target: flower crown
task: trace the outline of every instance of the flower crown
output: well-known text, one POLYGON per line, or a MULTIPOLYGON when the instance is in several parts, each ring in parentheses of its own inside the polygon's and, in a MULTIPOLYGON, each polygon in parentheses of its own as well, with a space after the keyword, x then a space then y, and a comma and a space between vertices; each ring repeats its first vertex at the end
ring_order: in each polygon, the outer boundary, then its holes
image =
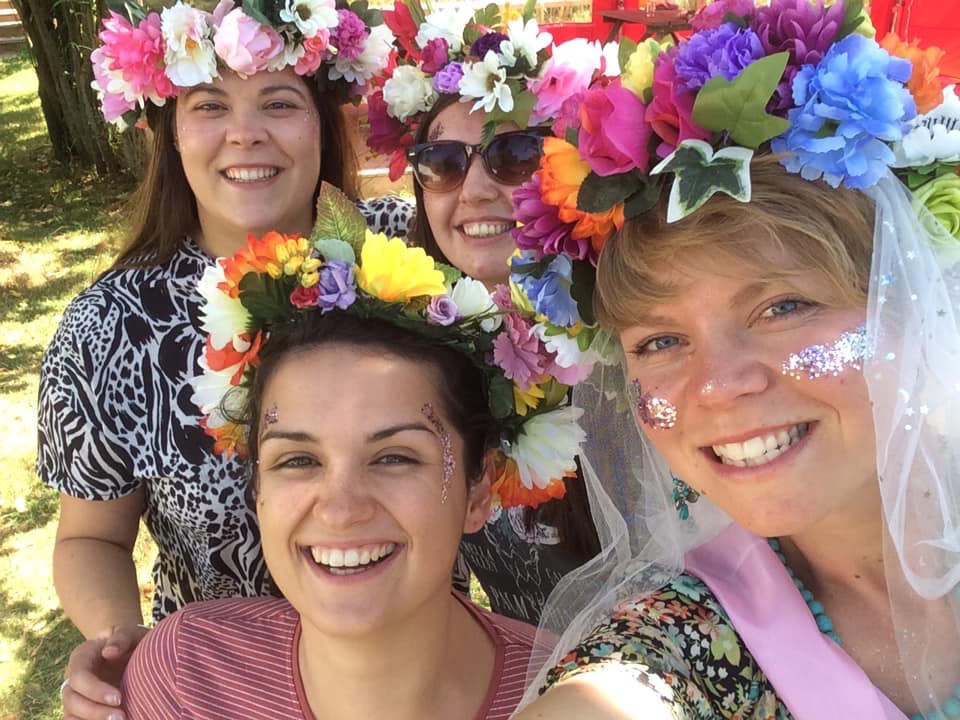
POLYGON ((760 147, 779 154, 786 169, 808 179, 858 189, 872 187, 892 165, 925 165, 913 184, 958 182, 957 100, 950 88, 947 105, 938 77, 939 49, 922 50, 891 35, 877 44, 860 0, 839 0, 828 6, 821 0, 773 0, 765 7, 755 7, 753 0, 715 0, 692 18, 693 35, 673 47, 649 40, 637 45, 625 39, 619 47, 621 78, 592 86, 571 100, 577 113, 557 118, 553 138, 546 138, 540 170, 513 195, 517 221, 524 224, 514 231, 521 254, 513 260, 514 281, 524 284, 543 276, 564 257, 572 261, 568 296, 575 295, 578 312, 569 314, 573 322, 593 323, 590 301, 597 257, 607 239, 628 219, 639 215, 655 205, 668 173, 674 174, 666 221, 673 222, 700 208, 715 192, 724 192, 744 202, 750 201, 750 159, 760 147))
MULTIPOLYGON (((580 39, 557 47, 549 54, 552 36, 541 31, 534 17, 535 1, 528 1, 520 17, 505 21, 494 3, 472 14, 468 6, 432 11, 428 0, 425 8, 418 0, 395 0, 394 10, 384 12, 385 21, 395 35, 396 63, 377 79, 378 90, 369 94, 368 107, 371 130, 367 143, 372 150, 391 156, 390 177, 397 180, 406 165, 405 149, 411 145, 425 114, 431 110, 441 95, 459 95, 462 102, 473 102, 471 111, 482 109, 486 112, 485 141, 489 141, 498 123, 512 122, 522 129, 553 119, 570 84, 588 84, 601 68, 617 73, 617 68, 606 68, 600 44, 580 39)), ((615 52, 606 54, 607 63, 615 57, 615 52)))
POLYGON ((245 428, 232 419, 241 416, 261 349, 273 327, 296 321, 308 313, 347 312, 362 318, 380 318, 465 353, 483 373, 490 410, 501 432, 495 490, 503 506, 535 505, 565 495, 564 478, 576 472, 575 456, 584 435, 575 421, 581 412, 567 405, 567 390, 590 373, 591 362, 566 335, 555 335, 529 312, 529 302, 518 288, 499 287, 492 295, 483 284, 431 259, 424 251, 367 231, 364 220, 341 192, 324 182, 318 200, 318 220, 310 238, 270 233, 260 239, 249 237, 247 248, 207 269, 198 287, 205 299, 201 324, 208 336, 200 363, 203 373, 193 380, 194 400, 205 416, 201 425, 214 439, 217 453, 245 455, 245 428))
POLYGON ((214 81, 223 66, 245 77, 264 70, 277 71, 291 66, 298 75, 314 77, 322 93, 333 93, 342 103, 362 93, 370 79, 387 66, 392 38, 379 10, 368 9, 366 0, 262 0, 220 0, 212 14, 180 1, 159 13, 149 12, 127 0, 110 0, 112 8, 99 36, 102 44, 90 54, 95 78, 93 86, 98 93, 105 119, 123 129, 137 123, 148 102, 161 106, 183 88, 214 81))

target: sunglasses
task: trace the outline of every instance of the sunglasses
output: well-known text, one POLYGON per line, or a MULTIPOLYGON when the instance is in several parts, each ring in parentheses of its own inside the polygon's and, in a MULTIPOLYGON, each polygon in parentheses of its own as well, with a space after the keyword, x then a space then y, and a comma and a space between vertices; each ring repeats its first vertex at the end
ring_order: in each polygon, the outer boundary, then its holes
POLYGON ((535 131, 515 131, 496 135, 485 148, 482 143, 473 145, 455 140, 444 140, 414 145, 407 150, 407 158, 411 165, 415 179, 426 192, 447 192, 462 185, 468 172, 472 155, 480 156, 489 175, 500 182, 509 185, 521 185, 538 169, 543 150, 543 133, 535 131))

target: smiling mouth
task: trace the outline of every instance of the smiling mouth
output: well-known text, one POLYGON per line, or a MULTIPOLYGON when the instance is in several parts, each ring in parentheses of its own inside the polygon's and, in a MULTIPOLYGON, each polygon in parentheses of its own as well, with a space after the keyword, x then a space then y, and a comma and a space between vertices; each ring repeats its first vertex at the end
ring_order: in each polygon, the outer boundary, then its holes
POLYGON ((271 178, 279 174, 280 170, 274 167, 264 167, 262 168, 228 168, 221 173, 224 177, 235 182, 248 183, 256 182, 271 178))
POLYGON ((311 547, 308 552, 315 564, 334 575, 351 575, 365 572, 380 564, 394 553, 397 547, 396 543, 385 543, 378 545, 343 549, 339 548, 311 547))
POLYGON ((753 437, 745 441, 712 446, 711 449, 715 458, 725 465, 731 465, 739 467, 754 467, 767 464, 781 455, 807 435, 811 426, 809 422, 803 422, 774 433, 769 433, 753 437))
POLYGON ((511 222, 480 222, 476 223, 467 223, 461 226, 463 232, 467 237, 481 239, 502 235, 515 227, 515 223, 511 222))

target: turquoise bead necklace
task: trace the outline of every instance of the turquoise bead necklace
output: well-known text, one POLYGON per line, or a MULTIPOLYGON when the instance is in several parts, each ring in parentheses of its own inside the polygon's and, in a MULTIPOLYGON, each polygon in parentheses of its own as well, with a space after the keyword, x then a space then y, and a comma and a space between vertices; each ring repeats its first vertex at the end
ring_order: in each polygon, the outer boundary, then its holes
MULTIPOLYGON (((825 611, 823 605, 814 598, 813 594, 796 575, 788 563, 778 539, 770 538, 768 544, 781 562, 806 603, 820 630, 842 647, 841 639, 834 629, 834 624, 825 611)), ((909 716, 909 720, 943 720, 960 718, 960 683, 952 694, 943 704, 943 710, 935 710, 925 715, 917 713, 909 716)))

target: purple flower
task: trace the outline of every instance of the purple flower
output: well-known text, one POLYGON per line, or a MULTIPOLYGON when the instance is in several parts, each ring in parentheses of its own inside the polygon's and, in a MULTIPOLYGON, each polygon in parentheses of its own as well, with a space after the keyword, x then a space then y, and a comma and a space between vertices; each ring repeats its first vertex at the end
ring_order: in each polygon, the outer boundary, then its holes
POLYGON ((912 67, 909 61, 891 56, 873 40, 854 33, 832 46, 818 65, 805 65, 796 75, 793 85, 793 98, 797 106, 788 112, 791 129, 771 142, 772 151, 786 155, 782 163, 789 171, 801 174, 804 179, 813 180, 822 178, 833 187, 842 185, 855 189, 868 188, 878 182, 895 158, 888 143, 900 140, 908 129, 908 124, 916 115, 915 102, 905 84, 911 75, 912 67))
POLYGON ((717 28, 704 30, 692 35, 687 43, 680 45, 675 61, 675 68, 682 85, 688 90, 694 91, 700 88, 713 77, 720 76, 732 81, 752 62, 764 56, 764 50, 759 37, 752 30, 740 28, 732 23, 726 23, 717 28))
POLYGON ((445 38, 433 38, 427 42, 422 51, 422 71, 427 74, 434 74, 440 71, 449 60, 449 46, 445 38))
POLYGON ((460 81, 464 73, 461 63, 455 62, 451 62, 444 67, 434 76, 433 83, 433 87, 438 93, 445 94, 458 94, 460 81))
POLYGON ((546 255, 564 255, 576 260, 586 259, 596 266, 597 254, 593 249, 589 238, 577 239, 572 237, 572 225, 560 220, 557 207, 543 203, 540 193, 540 173, 535 173, 530 180, 513 192, 513 203, 515 210, 515 217, 522 225, 512 231, 517 245, 521 250, 532 251, 536 260, 540 260, 546 255))
POLYGON ((771 102, 770 111, 785 111, 794 105, 791 90, 794 77, 803 65, 817 65, 835 40, 838 29, 844 21, 844 3, 837 2, 825 9, 822 0, 813 3, 809 0, 773 0, 769 6, 758 9, 754 27, 767 55, 785 51, 789 53, 788 63, 782 80, 771 102))
POLYGON ((501 43, 509 38, 505 35, 498 32, 489 32, 476 40, 471 47, 470 54, 476 58, 483 59, 488 51, 492 49, 495 53, 499 53, 501 43))
POLYGON ((448 326, 456 322, 459 316, 457 305, 448 294, 432 296, 428 304, 426 310, 426 318, 429 324, 444 326, 448 326))
POLYGON ((342 261, 330 261, 323 264, 320 269, 319 294, 317 305, 323 314, 337 308, 345 310, 351 306, 356 299, 356 289, 353 264, 342 261))
POLYGON ((356 59, 362 53, 368 34, 364 22, 352 11, 345 9, 339 9, 338 14, 339 22, 333 33, 331 44, 337 48, 337 57, 346 60, 356 59))
POLYGON ((753 0, 716 0, 707 4, 691 19, 690 24, 695 31, 719 27, 723 22, 727 14, 748 18, 754 14, 756 10, 753 0))

